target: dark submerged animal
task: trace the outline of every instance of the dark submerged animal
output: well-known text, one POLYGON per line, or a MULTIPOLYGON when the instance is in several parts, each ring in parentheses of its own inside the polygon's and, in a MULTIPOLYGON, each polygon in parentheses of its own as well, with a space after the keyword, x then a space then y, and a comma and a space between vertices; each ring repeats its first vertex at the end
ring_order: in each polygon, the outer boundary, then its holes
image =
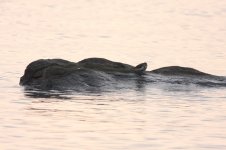
POLYGON ((158 69, 150 71, 146 71, 147 63, 142 63, 136 66, 132 66, 124 63, 116 62, 101 58, 89 58, 83 60, 76 63, 65 60, 59 59, 41 59, 33 62, 28 65, 23 76, 21 77, 20 81, 20 85, 28 87, 36 88, 44 90, 49 90, 54 89, 58 90, 75 89, 75 90, 95 88, 103 88, 103 89, 111 87, 117 88, 121 87, 125 87, 130 88, 134 86, 134 82, 137 84, 151 84, 154 82, 176 84, 193 84, 209 86, 226 86, 226 81, 225 77, 216 76, 212 75, 196 70, 192 68, 188 68, 176 66, 165 67, 158 69))

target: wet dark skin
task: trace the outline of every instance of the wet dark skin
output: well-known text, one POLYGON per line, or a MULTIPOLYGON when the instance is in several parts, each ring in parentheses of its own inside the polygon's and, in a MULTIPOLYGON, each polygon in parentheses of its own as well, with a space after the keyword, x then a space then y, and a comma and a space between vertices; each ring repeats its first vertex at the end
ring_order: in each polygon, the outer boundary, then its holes
POLYGON ((93 85, 97 82, 98 84, 102 80, 111 80, 111 78, 119 78, 123 75, 124 77, 129 74, 128 78, 134 75, 137 79, 143 76, 152 75, 176 76, 189 76, 208 79, 213 79, 219 81, 224 80, 224 77, 217 76, 205 73, 192 68, 189 68, 177 66, 173 66, 165 67, 157 69, 150 71, 146 71, 147 63, 142 63, 135 66, 130 65, 124 63, 111 61, 103 58, 87 58, 76 63, 61 59, 41 59, 33 62, 28 65, 23 76, 21 77, 20 81, 20 85, 29 86, 38 85, 39 88, 47 84, 52 86, 49 87, 54 87, 55 83, 59 86, 66 86, 71 84, 73 86, 79 86, 80 83, 85 82, 89 82, 88 85, 93 85), (113 76, 119 74, 120 76, 113 76))

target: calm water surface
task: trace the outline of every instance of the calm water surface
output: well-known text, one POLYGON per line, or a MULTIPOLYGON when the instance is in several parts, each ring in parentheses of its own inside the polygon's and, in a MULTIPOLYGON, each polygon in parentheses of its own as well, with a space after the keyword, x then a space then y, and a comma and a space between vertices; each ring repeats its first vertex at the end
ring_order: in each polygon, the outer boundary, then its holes
POLYGON ((61 58, 76 61, 89 57, 102 57, 134 65, 146 61, 149 65, 149 70, 164 66, 174 65, 189 66, 210 73, 220 75, 226 75, 226 0, 181 1, 173 0, 168 1, 158 0, 116 0, 112 1, 96 0, 28 0, 0 0, 0 7, 0 91, 0 115, 0 150, 7 150, 89 150, 94 149, 103 150, 130 149, 128 150, 152 149, 159 150, 174 149, 205 150, 203 149, 226 150, 226 88, 205 88, 192 85, 186 86, 179 85, 167 86, 162 85, 139 88, 137 91, 131 90, 100 92, 75 92, 61 93, 54 91, 52 93, 32 94, 25 91, 17 84, 27 64, 34 60, 42 58, 61 58))

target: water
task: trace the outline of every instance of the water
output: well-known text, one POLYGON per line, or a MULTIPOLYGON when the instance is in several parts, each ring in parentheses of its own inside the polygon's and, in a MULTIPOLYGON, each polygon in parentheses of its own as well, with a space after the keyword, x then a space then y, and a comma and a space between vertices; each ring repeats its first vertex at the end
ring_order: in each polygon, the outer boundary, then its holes
POLYGON ((20 149, 27 150, 53 150, 96 149, 100 150, 127 149, 133 150, 138 149, 190 149, 214 149, 222 150, 226 149, 226 88, 210 88, 191 86, 153 86, 136 90, 83 93, 59 93, 55 92, 45 97, 32 95, 23 90, 18 84, 19 80, 27 64, 32 61, 41 58, 61 58, 73 61, 77 61, 89 57, 102 57, 134 65, 146 61, 149 65, 149 70, 164 66, 174 65, 189 66, 210 73, 220 75, 226 75, 225 61, 226 57, 226 1, 209 0, 201 1, 194 1, 128 0, 120 1, 86 0, 60 0, 56 1, 52 0, 39 1, 31 0, 1 0, 0 5, 0 66, 0 87, 1 91, 0 114, 0 150, 16 150, 20 149))

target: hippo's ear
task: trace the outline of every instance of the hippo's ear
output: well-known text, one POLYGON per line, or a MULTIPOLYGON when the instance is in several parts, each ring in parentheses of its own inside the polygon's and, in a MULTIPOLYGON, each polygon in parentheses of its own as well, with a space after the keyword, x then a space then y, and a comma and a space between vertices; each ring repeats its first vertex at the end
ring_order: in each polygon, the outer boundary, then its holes
POLYGON ((136 72, 140 72, 140 73, 144 72, 147 68, 147 63, 145 62, 146 63, 142 63, 138 65, 134 68, 136 72))

